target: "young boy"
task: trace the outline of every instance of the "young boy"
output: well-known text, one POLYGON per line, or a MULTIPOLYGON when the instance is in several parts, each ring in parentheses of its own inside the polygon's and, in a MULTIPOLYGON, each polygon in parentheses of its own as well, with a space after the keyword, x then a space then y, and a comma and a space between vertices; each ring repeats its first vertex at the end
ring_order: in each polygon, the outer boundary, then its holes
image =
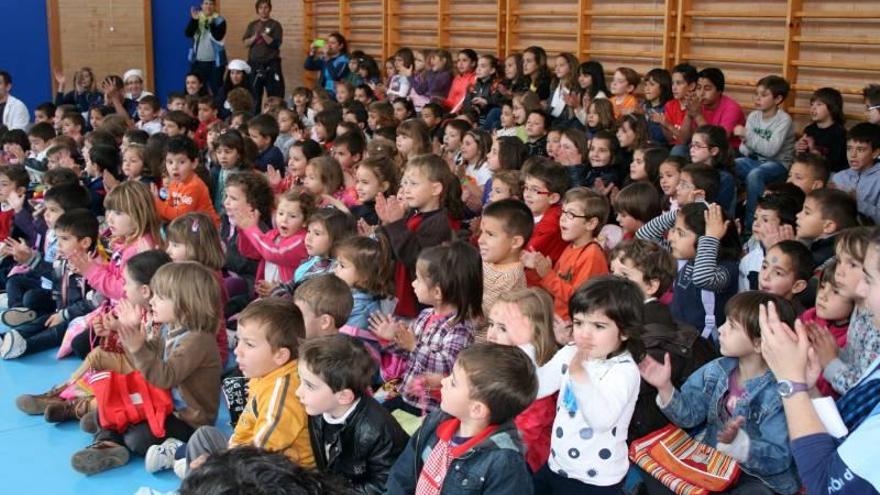
POLYGON ((187 106, 186 95, 180 92, 173 92, 168 94, 167 104, 166 108, 168 112, 175 111, 185 111, 187 106))
MULTIPOLYGON (((550 258, 555 264, 568 244, 561 237, 559 224, 561 213, 561 207, 559 203, 569 186, 569 177, 565 168, 545 158, 538 157, 527 160, 523 168, 523 201, 532 213, 534 220, 535 227, 526 247, 526 251, 536 251, 550 258)), ((538 285, 540 278, 533 272, 527 271, 527 279, 530 286, 538 285)))
POLYGON ((312 450, 318 469, 336 474, 348 480, 352 487, 360 493, 380 493, 384 491, 390 469, 407 444, 408 436, 386 409, 367 393, 376 370, 375 361, 362 343, 349 336, 339 334, 304 340, 300 345, 298 368, 300 384, 295 393, 309 416, 308 421, 312 450))
POLYGON ((293 298, 296 305, 300 310, 303 316, 305 327, 305 337, 310 338, 336 334, 341 326, 349 319, 353 306, 353 300, 350 287, 343 280, 332 274, 328 274, 308 279, 295 289, 293 298))
POLYGON ((602 246, 595 240, 599 232, 606 222, 610 208, 607 198, 601 194, 583 187, 577 187, 569 190, 565 195, 559 223, 562 239, 569 243, 555 264, 551 264, 550 258, 534 251, 528 252, 523 256, 523 265, 534 270, 540 278, 540 286, 547 290, 554 298, 555 314, 565 321, 569 321, 568 302, 575 290, 592 277, 608 273, 608 265, 602 246))
POLYGON ((29 183, 29 176, 25 168, 21 165, 8 165, 0 169, 0 242, 10 237, 14 238, 20 241, 24 241, 26 245, 33 245, 36 238, 32 209, 26 200, 27 190, 29 183))
POLYGON ((144 131, 151 135, 155 134, 162 131, 162 122, 159 116, 161 107, 158 98, 154 95, 144 95, 138 102, 138 114, 139 120, 136 125, 136 128, 144 131))
POLYGON ((193 138, 199 150, 204 150, 207 146, 207 141, 208 129, 213 123, 218 121, 218 112, 217 103, 210 95, 206 95, 199 98, 197 103, 198 109, 197 115, 199 124, 193 138))
POLYGON ((538 387, 534 366, 528 356, 521 349, 495 344, 473 344, 460 352, 451 374, 442 380, 442 397, 440 410, 426 417, 418 432, 414 434, 391 470, 385 490, 387 495, 457 493, 461 492, 530 495, 533 491, 530 471, 525 461, 521 440, 512 420, 535 399, 538 387))
POLYGON ((837 233, 844 229, 857 226, 856 220, 857 208, 855 200, 847 193, 833 189, 820 189, 813 191, 807 195, 802 210, 798 213, 796 223, 796 235, 797 239, 808 244, 813 256, 814 266, 820 266, 834 255, 835 238, 837 233))
POLYGON ((248 134, 257 147, 258 155, 256 159, 255 164, 260 171, 265 172, 270 164, 275 170, 282 171, 286 169, 282 153, 274 144, 279 134, 279 128, 276 120, 269 115, 261 114, 249 120, 247 124, 248 134))
POLYGON ((813 257, 809 249, 801 242, 794 240, 784 240, 770 247, 763 261, 759 277, 759 290, 780 296, 791 302, 797 314, 802 313, 806 308, 802 307, 798 299, 809 286, 809 282, 813 274, 813 257))
POLYGON ((59 142, 57 136, 47 149, 45 154, 47 162, 47 169, 62 168, 67 168, 75 171, 78 176, 81 172, 81 168, 76 162, 73 157, 74 153, 68 144, 59 142))
POLYGON ((757 200, 763 192, 765 185, 785 177, 794 155, 795 139, 791 116, 779 107, 791 91, 789 83, 781 77, 772 75, 762 78, 757 85, 755 103, 756 110, 748 115, 745 126, 739 125, 734 128, 734 135, 743 138, 739 150, 743 156, 735 160, 736 176, 746 184, 747 194, 745 217, 745 230, 750 232, 757 200))
POLYGON ((803 191, 805 195, 814 190, 824 188, 829 178, 829 171, 825 160, 822 156, 815 154, 801 153, 796 155, 789 170, 787 182, 796 185, 803 191))
POLYGON ((796 216, 803 206, 793 194, 780 193, 766 194, 758 200, 753 224, 752 235, 743 247, 744 252, 739 264, 739 279, 738 283, 739 291, 759 290, 759 273, 764 260, 766 251, 780 240, 794 238, 796 226, 796 216))
POLYGON ((164 221, 169 222, 180 216, 190 212, 202 212, 211 217, 215 224, 219 226, 219 218, 213 206, 207 186, 195 173, 198 155, 198 150, 193 140, 185 136, 176 136, 168 140, 167 150, 165 161, 168 178, 170 182, 166 188, 158 190, 155 185, 152 186, 156 207, 160 216, 164 221))
MULTIPOLYGON (((186 471, 197 468, 210 456, 238 446, 248 445, 282 453, 302 467, 314 467, 315 462, 310 443, 307 414, 295 393, 300 386, 297 358, 300 340, 305 337, 303 318, 297 307, 288 300, 276 298, 262 298, 249 305, 239 314, 237 332, 239 337, 235 352, 239 368, 249 380, 248 404, 237 423, 231 437, 212 426, 201 426, 186 443, 186 471)), ((180 470, 175 460, 175 451, 184 444, 173 438, 147 449, 145 461, 147 471, 153 472, 174 467, 176 472, 180 470)))
MULTIPOLYGON (((78 208, 67 212, 51 222, 57 239, 58 262, 54 263, 45 261, 39 253, 34 253, 28 265, 36 276, 48 279, 51 285, 51 299, 39 289, 29 291, 23 301, 29 305, 25 312, 19 312, 18 316, 26 316, 27 322, 19 325, 5 334, 0 345, 0 358, 10 359, 52 348, 60 345, 71 320, 89 314, 97 307, 86 295, 89 290, 87 283, 81 275, 74 273, 66 260, 73 256, 94 252, 97 245, 99 224, 97 219, 88 209, 78 208)), ((4 313, 5 321, 10 310, 4 313)))
POLYGON ((865 117, 868 123, 880 125, 880 85, 876 84, 870 84, 864 88, 862 93, 865 105, 865 117))
POLYGON ((77 144, 81 144, 83 140, 83 131, 86 125, 85 120, 79 112, 69 112, 63 115, 61 122, 61 133, 73 139, 77 144))
POLYGON ((182 111, 168 111, 162 118, 162 132, 170 138, 178 136, 187 136, 193 129, 193 119, 186 113, 182 111))
POLYGON ((488 315, 491 308, 502 294, 525 288, 526 284, 524 268, 520 258, 523 248, 532 235, 534 224, 531 212, 522 202, 514 199, 506 199, 490 203, 483 211, 480 223, 479 249, 482 260, 483 282, 483 314, 488 315))
POLYGON ((334 141, 331 156, 339 162, 342 168, 345 177, 353 177, 355 165, 362 160, 366 146, 366 142, 362 134, 353 132, 342 135, 338 135, 334 141))
POLYGON ((420 110, 420 116, 427 126, 431 134, 442 122, 444 114, 442 106, 440 104, 433 102, 429 102, 420 110))
POLYGON ((43 102, 35 107, 34 114, 34 120, 35 124, 40 123, 47 123, 54 128, 55 120, 56 105, 51 102, 43 102))
POLYGON ((659 123, 668 140, 673 146, 671 155, 689 157, 689 151, 687 144, 694 129, 694 123, 687 111, 687 105, 696 89, 698 78, 698 72, 695 67, 687 63, 682 63, 674 67, 671 74, 673 99, 669 100, 665 106, 664 118, 659 123))
POLYGON ((880 124, 860 123, 850 129, 847 138, 847 154, 850 168, 836 173, 831 177, 831 187, 844 191, 856 199, 859 213, 871 218, 875 223, 880 223, 880 159, 880 124))
POLYGON ((541 156, 547 156, 547 139, 550 117, 545 111, 537 109, 528 112, 525 124, 525 132, 527 137, 526 144, 528 148, 528 157, 541 156))
POLYGON ((356 100, 352 100, 343 105, 342 122, 350 122, 355 124, 360 128, 362 132, 366 131, 368 116, 367 110, 363 103, 356 100))

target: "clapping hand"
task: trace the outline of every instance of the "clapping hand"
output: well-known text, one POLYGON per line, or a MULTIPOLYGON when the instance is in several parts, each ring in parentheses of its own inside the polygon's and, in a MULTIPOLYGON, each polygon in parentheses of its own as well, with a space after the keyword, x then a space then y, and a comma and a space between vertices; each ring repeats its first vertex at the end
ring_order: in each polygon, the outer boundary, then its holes
POLYGON ((642 379, 660 392, 663 402, 668 402, 674 388, 671 381, 672 367, 669 353, 665 353, 663 363, 660 363, 649 355, 646 355, 639 365, 639 369, 642 379))
POLYGON ((383 225, 395 222, 403 218, 405 214, 405 204, 395 196, 386 197, 382 192, 376 195, 376 213, 383 225))
POLYGON ((552 268, 552 260, 538 251, 523 251, 521 254, 521 261, 525 267, 536 271, 538 275, 542 278, 548 274, 552 268))

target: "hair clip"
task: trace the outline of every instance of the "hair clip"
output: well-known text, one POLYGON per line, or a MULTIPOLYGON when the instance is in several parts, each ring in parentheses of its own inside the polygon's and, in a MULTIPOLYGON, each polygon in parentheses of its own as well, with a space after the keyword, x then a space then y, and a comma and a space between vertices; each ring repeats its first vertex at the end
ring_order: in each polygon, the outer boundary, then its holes
POLYGON ((199 230, 199 221, 198 219, 194 219, 192 224, 191 226, 191 230, 193 233, 197 233, 199 230))

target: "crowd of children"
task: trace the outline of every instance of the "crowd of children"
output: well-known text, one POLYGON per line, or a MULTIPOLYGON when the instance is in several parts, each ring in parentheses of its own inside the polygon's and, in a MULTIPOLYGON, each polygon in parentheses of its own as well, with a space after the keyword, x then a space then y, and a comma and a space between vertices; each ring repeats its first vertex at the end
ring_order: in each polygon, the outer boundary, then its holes
POLYGON ((319 89, 295 88, 291 107, 277 97, 256 108, 234 87, 250 69, 243 61, 231 61, 222 95, 170 96, 164 110, 156 96, 143 93, 129 115, 117 76, 107 76, 97 93, 92 72, 83 69, 76 84, 95 93, 37 107, 30 130, 0 130, 0 280, 5 291, 0 358, 13 359, 49 349, 83 359, 83 365, 47 392, 19 396, 18 409, 53 422, 76 420, 95 440, 72 456, 73 470, 92 475, 144 456, 147 470, 175 469, 187 494, 249 476, 235 462, 297 476, 312 468, 341 480, 337 493, 650 494, 683 493, 678 472, 661 474, 635 454, 642 440, 673 425, 738 469, 725 494, 879 493, 880 472, 860 450, 880 440, 880 232, 873 226, 880 218, 880 86, 865 87, 866 119, 846 129, 840 91, 818 88, 810 98, 810 125, 798 130, 783 106, 791 85, 774 74, 756 82, 753 112, 726 96, 723 71, 683 64, 642 74, 561 53, 552 58, 536 45, 502 60, 470 50, 400 50, 386 61, 375 61, 335 33, 313 46, 307 66, 322 71, 319 89), (136 388, 145 400, 136 419, 120 387, 136 388), (233 433, 216 424, 222 389, 232 420, 233 433))

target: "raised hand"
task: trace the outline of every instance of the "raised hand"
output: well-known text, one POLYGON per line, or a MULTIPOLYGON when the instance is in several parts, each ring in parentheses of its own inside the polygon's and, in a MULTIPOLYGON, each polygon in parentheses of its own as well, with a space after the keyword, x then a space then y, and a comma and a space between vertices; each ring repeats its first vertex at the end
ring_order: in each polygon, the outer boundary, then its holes
POLYGON ((724 235, 730 225, 730 221, 724 219, 724 217, 720 205, 712 203, 704 213, 706 226, 705 227, 705 235, 720 240, 724 235))
POLYGON ((385 197, 384 193, 379 193, 376 197, 376 212, 382 224, 390 224, 403 218, 405 214, 405 207, 404 203, 394 196, 385 197))
POLYGON ((796 322, 794 331, 786 324, 780 320, 775 305, 771 302, 766 305, 762 305, 759 310, 759 325, 761 332, 761 354, 770 369, 778 380, 787 380, 804 383, 806 379, 809 349, 810 345, 808 331, 804 325, 796 322))
POLYGON ((65 85, 66 78, 62 70, 56 70, 54 73, 54 78, 56 82, 57 86, 57 91, 62 92, 65 85))
POLYGON ((34 250, 29 247, 23 240, 19 239, 7 238, 6 242, 10 249, 10 253, 15 261, 20 264, 23 264, 30 260, 34 253, 34 250))
POLYGON ((588 352, 579 348, 569 364, 569 373, 572 380, 577 383, 584 384, 588 383, 590 378, 588 371, 584 368, 583 364, 588 358, 588 352))
POLYGON ((68 257, 68 262, 72 270, 76 273, 81 275, 85 274, 95 261, 86 253, 80 252, 68 257))
POLYGON ((658 389, 658 391, 666 390, 671 391, 672 387, 671 378, 671 374, 672 370, 671 365, 670 355, 665 353, 663 363, 660 363, 648 354, 639 365, 639 370, 643 380, 658 389))
POLYGON ((273 188, 277 187, 282 181, 282 177, 279 171, 275 169, 271 164, 267 168, 266 175, 270 185, 273 188))

